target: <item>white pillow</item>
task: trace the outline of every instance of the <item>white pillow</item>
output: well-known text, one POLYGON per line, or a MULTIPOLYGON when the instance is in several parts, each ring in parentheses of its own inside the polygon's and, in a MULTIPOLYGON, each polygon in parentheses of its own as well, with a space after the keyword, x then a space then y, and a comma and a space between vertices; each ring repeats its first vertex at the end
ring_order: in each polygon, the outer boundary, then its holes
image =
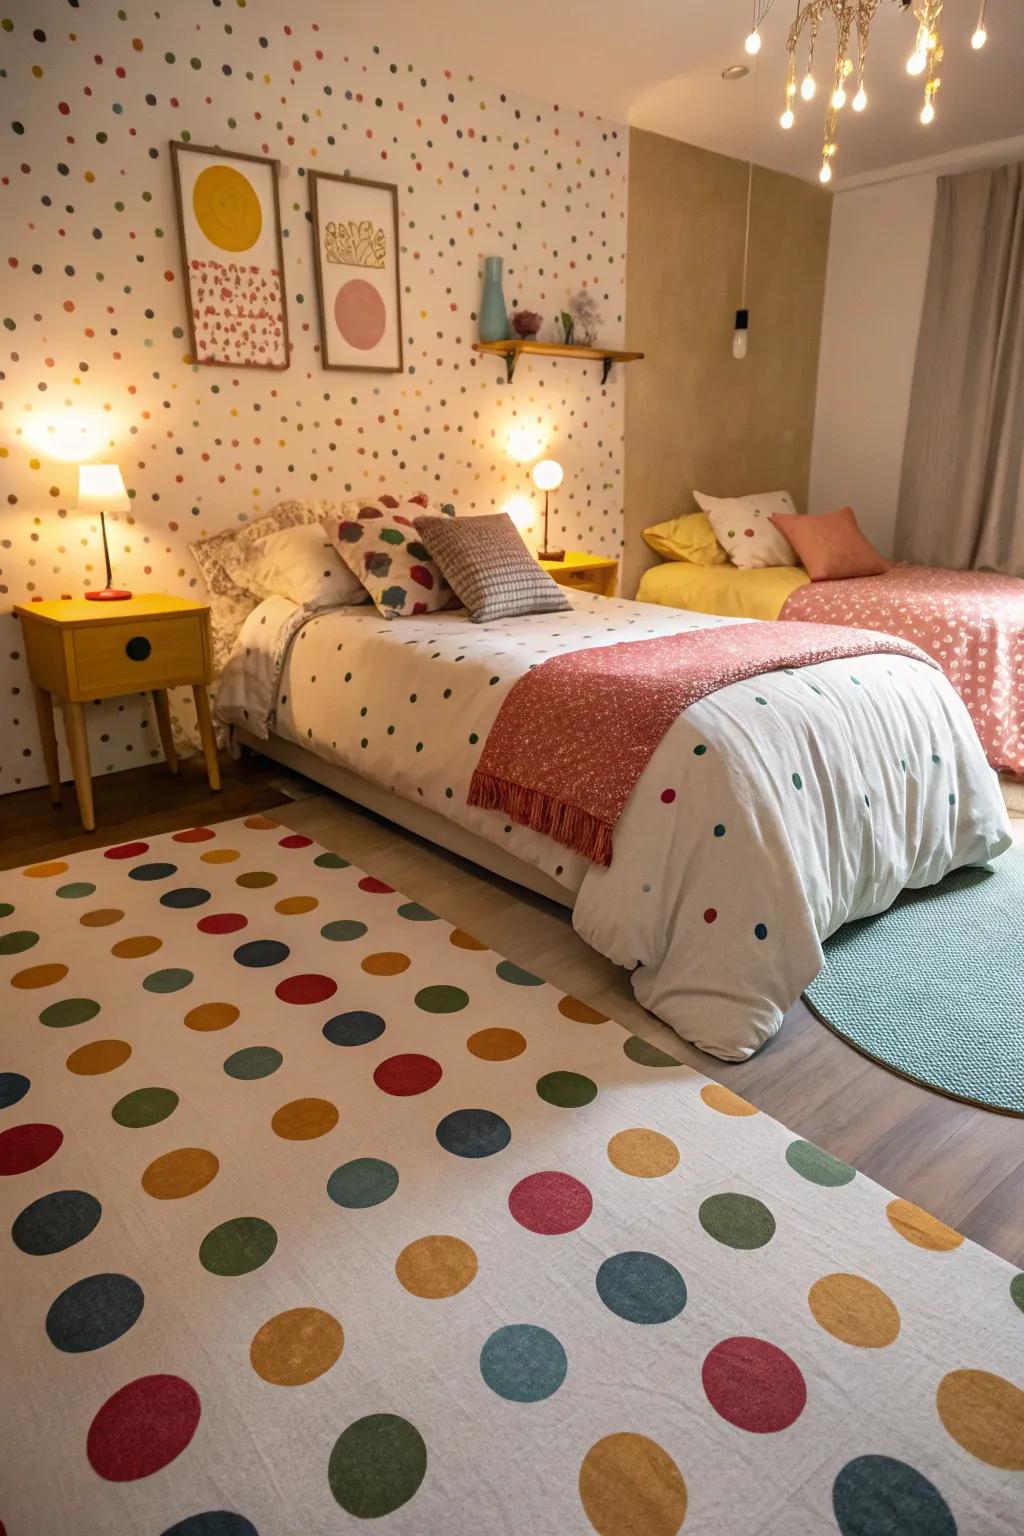
POLYGON ((233 579, 261 598, 280 596, 309 609, 369 602, 369 595, 355 576, 339 558, 320 523, 289 527, 253 541, 243 557, 235 558, 228 554, 224 562, 233 579))
POLYGON ((715 498, 694 491, 695 500, 708 517, 717 540, 725 550, 734 565, 742 569, 799 565, 799 560, 791 546, 770 520, 773 513, 796 513, 796 508, 788 491, 775 491, 734 498, 715 498))

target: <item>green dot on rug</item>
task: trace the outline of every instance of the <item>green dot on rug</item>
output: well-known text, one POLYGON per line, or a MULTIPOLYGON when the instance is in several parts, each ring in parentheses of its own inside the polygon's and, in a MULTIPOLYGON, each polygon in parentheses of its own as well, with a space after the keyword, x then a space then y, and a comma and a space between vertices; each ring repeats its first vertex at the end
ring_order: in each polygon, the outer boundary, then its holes
POLYGON ((825 967, 804 994, 816 1016, 855 1048, 895 1072, 956 1099, 1024 1117, 1024 847, 1019 844, 986 865, 959 870, 934 887, 903 893, 886 912, 847 925, 824 943, 825 967))

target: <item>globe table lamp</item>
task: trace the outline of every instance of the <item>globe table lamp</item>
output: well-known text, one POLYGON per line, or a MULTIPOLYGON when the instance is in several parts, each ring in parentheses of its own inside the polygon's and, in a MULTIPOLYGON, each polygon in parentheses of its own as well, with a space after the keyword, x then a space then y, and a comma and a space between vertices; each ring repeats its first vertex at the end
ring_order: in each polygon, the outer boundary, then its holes
POLYGON ((119 466, 115 464, 83 464, 79 466, 78 508, 98 509, 100 514, 106 577, 106 586, 101 590, 86 592, 85 598, 95 601, 114 601, 128 599, 133 595, 129 590, 113 589, 111 566, 105 524, 105 510, 124 512, 130 510, 131 503, 126 491, 119 466))
POLYGON ((549 534, 548 529, 550 492, 557 489, 563 480, 563 471, 561 465, 553 460, 542 460, 536 464, 533 470, 533 479, 537 488, 544 491, 545 497, 543 547, 538 555, 538 559, 549 561, 564 561, 566 549, 550 549, 549 544, 549 534))

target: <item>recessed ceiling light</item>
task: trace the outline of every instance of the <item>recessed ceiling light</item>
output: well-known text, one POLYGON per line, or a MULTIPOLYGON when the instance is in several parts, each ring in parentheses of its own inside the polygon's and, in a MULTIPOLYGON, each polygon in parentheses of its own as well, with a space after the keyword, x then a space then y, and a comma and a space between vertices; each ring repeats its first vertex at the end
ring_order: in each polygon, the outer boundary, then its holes
POLYGON ((741 64, 735 64, 728 67, 722 71, 722 79, 729 81, 736 81, 747 77, 750 72, 748 66, 741 64))

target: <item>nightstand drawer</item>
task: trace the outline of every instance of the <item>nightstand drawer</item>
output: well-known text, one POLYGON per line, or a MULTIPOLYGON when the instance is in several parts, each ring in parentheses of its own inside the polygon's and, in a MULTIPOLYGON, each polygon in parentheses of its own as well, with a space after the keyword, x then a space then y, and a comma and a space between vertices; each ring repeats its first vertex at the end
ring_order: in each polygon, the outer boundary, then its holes
POLYGON ((606 585, 601 576, 591 570, 583 570, 577 571, 569 569, 559 573, 555 579, 560 585, 578 590, 604 594, 606 585))
POLYGON ((197 614, 163 619, 129 619, 123 622, 82 626, 74 630, 73 637, 77 691, 80 697, 102 697, 117 693, 163 687, 207 677, 207 667, 203 618, 197 614))

